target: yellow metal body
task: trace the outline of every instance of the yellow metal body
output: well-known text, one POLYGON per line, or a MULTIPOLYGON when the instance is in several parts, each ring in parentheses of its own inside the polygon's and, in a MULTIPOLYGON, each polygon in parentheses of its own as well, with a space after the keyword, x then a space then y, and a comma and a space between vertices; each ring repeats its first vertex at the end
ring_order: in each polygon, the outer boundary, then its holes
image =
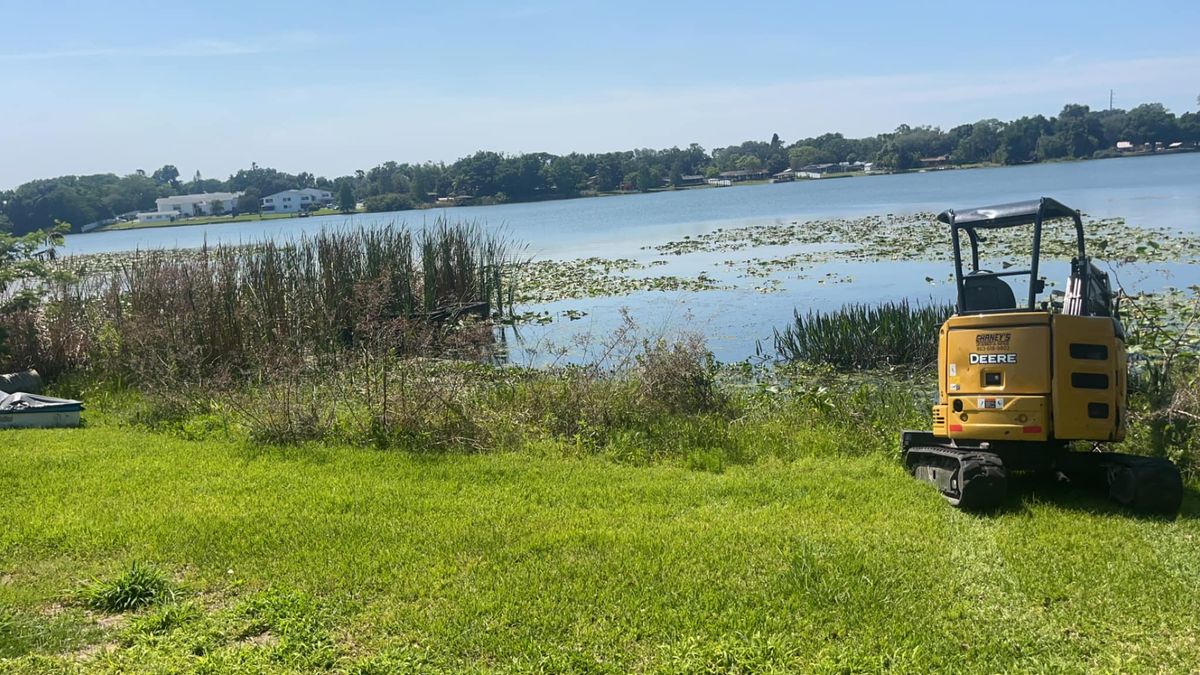
POLYGON ((1121 441, 1125 434, 1127 353, 1112 318, 1075 316, 1039 311, 1012 312, 953 316, 942 325, 939 338, 939 399, 933 410, 933 431, 936 436, 965 441, 1029 441, 1068 440, 1121 441))

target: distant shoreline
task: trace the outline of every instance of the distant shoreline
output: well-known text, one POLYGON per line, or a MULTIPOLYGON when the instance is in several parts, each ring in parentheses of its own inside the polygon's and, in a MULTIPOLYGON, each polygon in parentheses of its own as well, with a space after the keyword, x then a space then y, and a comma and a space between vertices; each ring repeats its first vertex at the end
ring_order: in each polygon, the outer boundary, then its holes
MULTIPOLYGON (((1111 159, 1121 159, 1139 157, 1156 157, 1197 152, 1193 147, 1168 150, 1131 152, 1102 157, 1066 158, 1010 165, 991 162, 930 167, 917 169, 876 171, 871 173, 858 172, 831 174, 819 179, 803 178, 785 182, 809 182, 846 178, 864 178, 888 175, 928 173, 980 169, 1024 167, 1045 164, 1075 163, 1111 159)), ((728 186, 705 184, 656 188, 645 191, 586 192, 573 195, 551 196, 538 199, 495 201, 488 198, 472 199, 453 204, 426 204, 406 211, 422 211, 434 209, 448 209, 460 206, 476 206, 535 203, 539 202, 622 196, 732 187, 765 185, 774 183, 768 179, 733 182, 728 186)), ((235 216, 208 216, 164 222, 142 223, 135 221, 114 224, 94 229, 93 233, 217 224, 250 223, 272 220, 285 220, 305 217, 295 213, 265 213, 261 214, 239 214, 235 216)), ((345 212, 335 209, 323 209, 309 213, 311 217, 338 215, 350 216, 371 213, 363 210, 345 212)))

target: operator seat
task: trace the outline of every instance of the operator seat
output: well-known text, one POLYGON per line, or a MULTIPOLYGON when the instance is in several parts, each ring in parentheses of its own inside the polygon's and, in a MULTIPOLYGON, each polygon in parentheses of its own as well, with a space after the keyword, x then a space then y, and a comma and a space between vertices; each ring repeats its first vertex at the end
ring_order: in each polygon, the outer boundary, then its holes
POLYGON ((999 277, 993 276, 986 270, 979 270, 966 275, 963 280, 963 290, 964 312, 1013 309, 1017 308, 1013 289, 999 277))

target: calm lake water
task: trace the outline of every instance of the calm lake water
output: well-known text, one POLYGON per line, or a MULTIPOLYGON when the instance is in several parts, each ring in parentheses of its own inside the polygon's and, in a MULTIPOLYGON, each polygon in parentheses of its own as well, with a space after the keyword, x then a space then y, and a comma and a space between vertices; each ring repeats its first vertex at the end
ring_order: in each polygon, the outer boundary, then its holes
MULTIPOLYGON (((408 225, 417 227, 443 214, 454 220, 476 221, 528 245, 528 254, 541 259, 607 258, 664 259, 668 261, 647 274, 693 276, 702 271, 732 290, 696 292, 649 291, 615 297, 570 300, 525 308, 552 313, 553 323, 523 327, 510 344, 514 361, 540 363, 549 358, 548 345, 571 345, 610 333, 620 322, 620 310, 625 307, 649 335, 685 329, 703 332, 720 361, 735 361, 755 355, 759 343, 769 351, 773 329, 788 322, 794 308, 827 310, 848 302, 949 299, 953 288, 945 280, 950 265, 939 262, 831 263, 804 270, 802 279, 793 271, 776 273, 780 291, 759 293, 764 278, 742 278, 722 261, 789 254, 789 249, 776 247, 664 257, 644 247, 731 227, 821 218, 934 211, 1051 196, 1094 217, 1124 217, 1130 224, 1200 233, 1200 153, 1177 155, 840 179, 455 209, 159 228, 83 234, 67 236, 65 252, 77 254, 291 238, 326 227, 408 225), (829 271, 853 281, 817 283, 829 271), (568 308, 588 313, 574 322, 560 315, 568 308)), ((1147 290, 1200 283, 1200 274, 1190 265, 1130 266, 1120 272, 1125 286, 1147 290)), ((1067 274, 1053 267, 1046 274, 1051 278, 1067 274)), ((930 247, 948 246, 948 241, 935 241, 930 247)))

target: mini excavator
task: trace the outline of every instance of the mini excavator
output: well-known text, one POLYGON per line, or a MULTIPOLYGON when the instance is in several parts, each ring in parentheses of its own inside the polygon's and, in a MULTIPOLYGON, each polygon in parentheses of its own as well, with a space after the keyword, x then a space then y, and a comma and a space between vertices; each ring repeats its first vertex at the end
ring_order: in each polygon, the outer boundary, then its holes
POLYGON ((1183 486, 1179 469, 1169 460, 1109 452, 1103 448, 1125 439, 1128 363, 1124 332, 1109 279, 1087 256, 1081 213, 1047 197, 1031 201, 944 212, 937 219, 950 227, 957 297, 955 313, 940 327, 938 353, 938 399, 932 410, 932 431, 902 431, 901 442, 905 466, 915 478, 934 485, 952 505, 967 510, 988 510, 1005 500, 1009 472, 1052 472, 1073 483, 1105 490, 1114 501, 1137 512, 1174 515, 1181 505, 1183 486), (1066 227, 1065 220, 1074 223, 1074 253, 1065 292, 1056 291, 1043 300, 1046 283, 1039 273, 1044 227, 1054 222, 1066 227), (1031 227, 1032 245, 1028 268, 980 269, 980 248, 999 228, 1031 227), (964 270, 964 245, 969 245, 970 270, 964 270), (1009 280, 1021 287, 1020 303, 1009 280))

